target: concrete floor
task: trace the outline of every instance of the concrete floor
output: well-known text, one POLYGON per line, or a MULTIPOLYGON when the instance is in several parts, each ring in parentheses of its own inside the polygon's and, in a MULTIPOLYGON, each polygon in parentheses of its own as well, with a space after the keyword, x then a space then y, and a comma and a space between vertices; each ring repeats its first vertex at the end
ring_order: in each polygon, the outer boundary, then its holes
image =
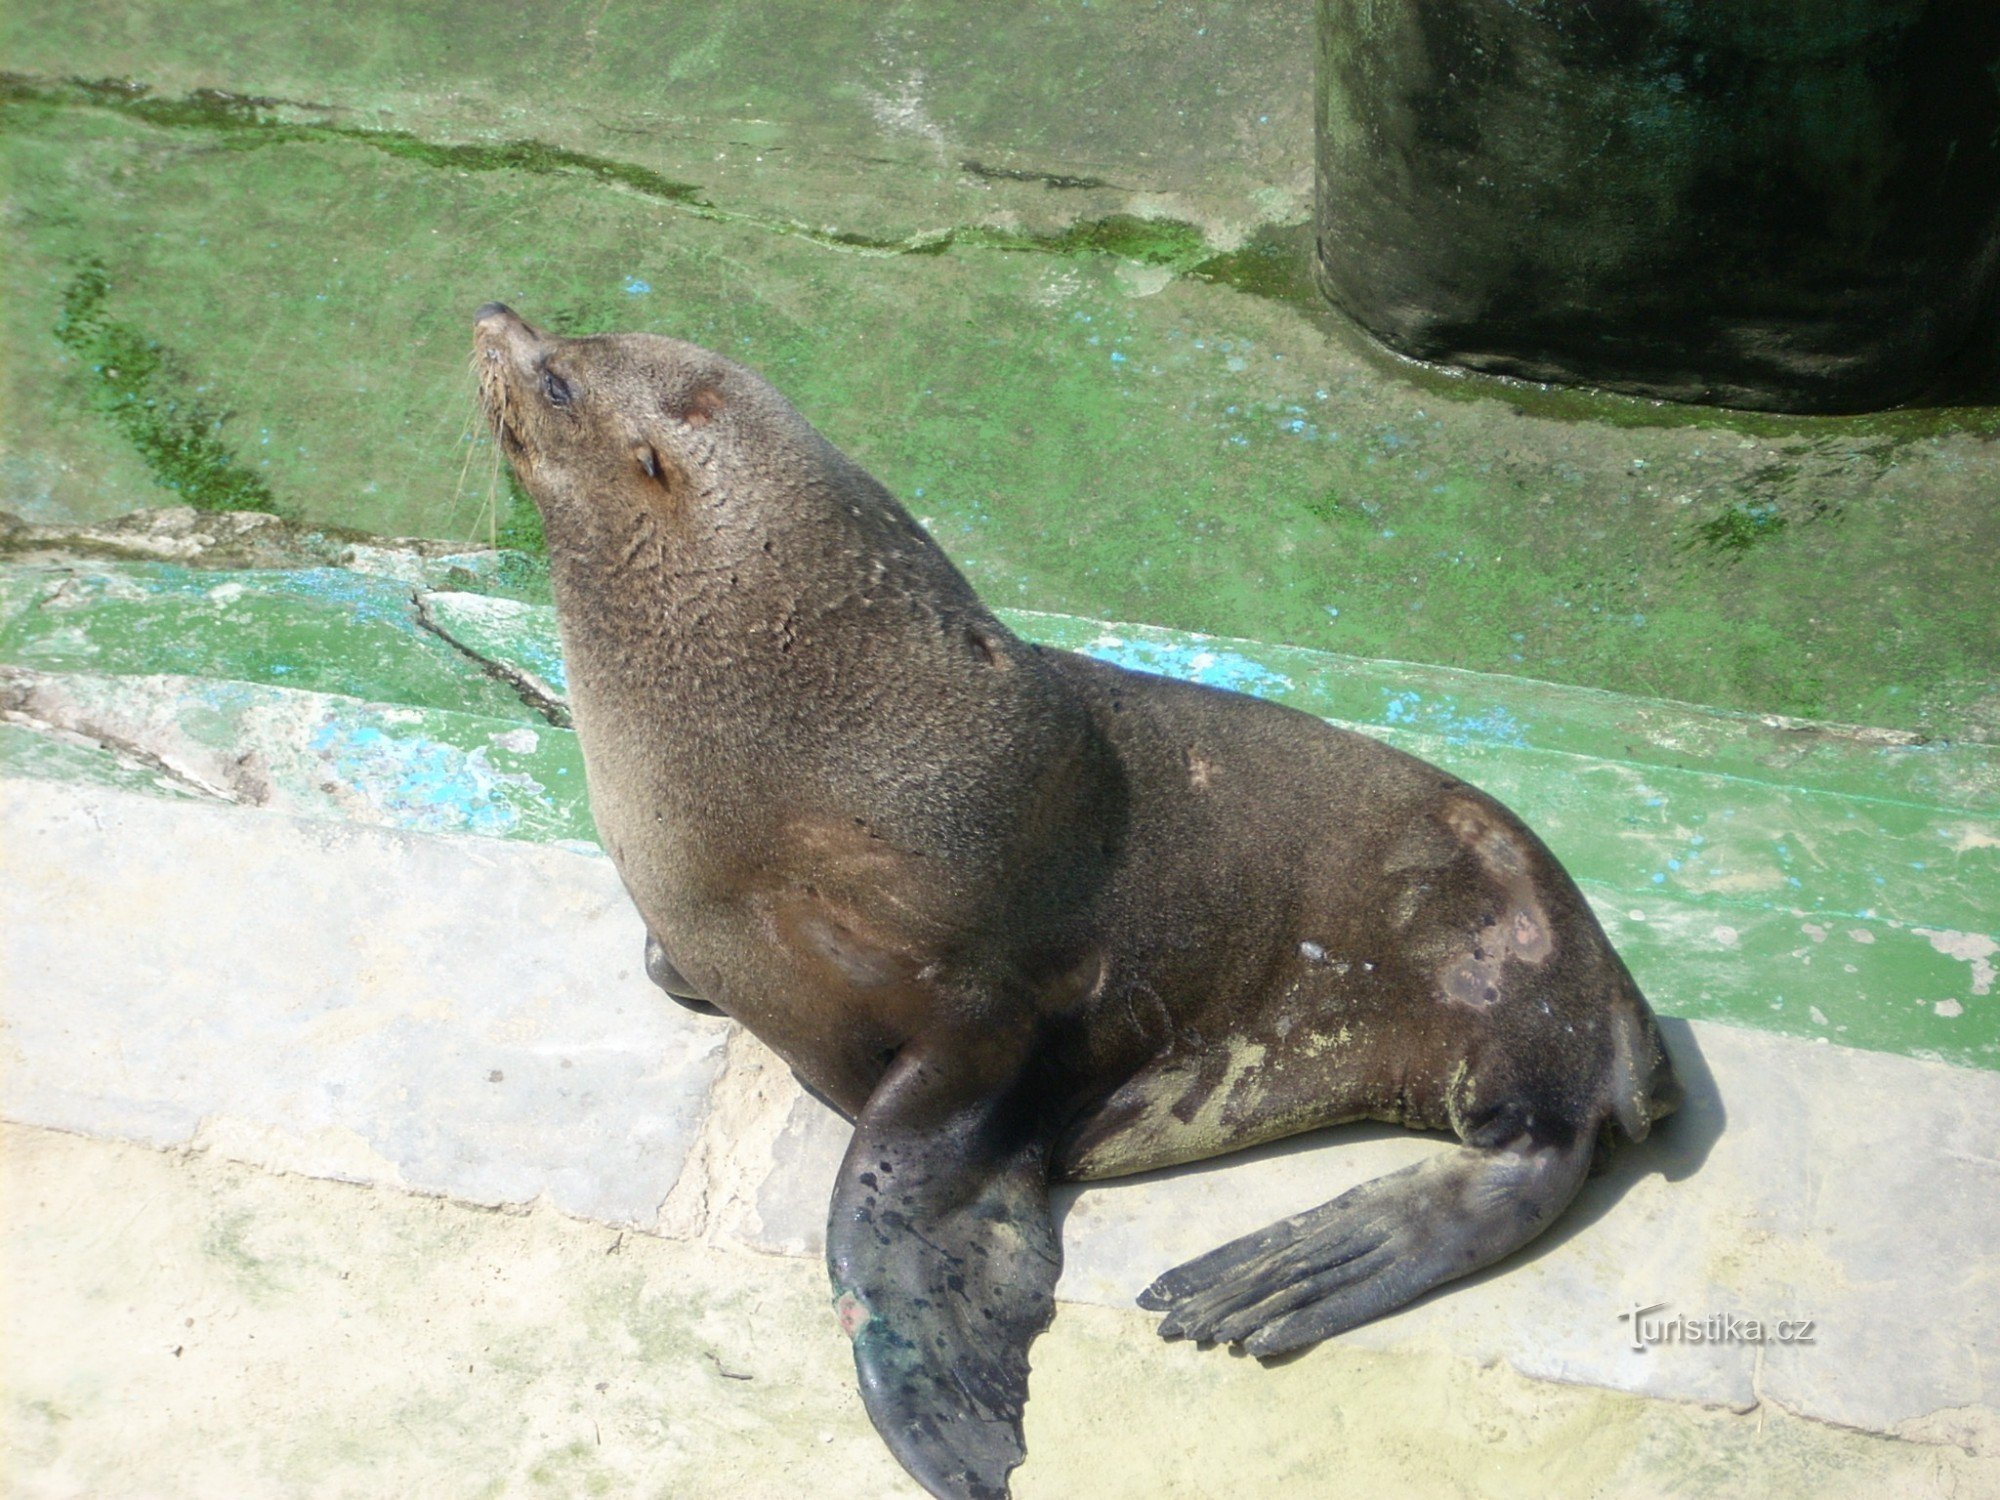
MULTIPOLYGON (((661 1494, 914 1494, 866 1426, 819 1266, 824 1204, 846 1129, 747 1034, 661 1002, 638 969, 641 927, 602 857, 533 843, 407 832, 39 779, 0 781, 8 1032, 10 1365, 9 1427, 19 1493, 34 1495, 661 1494)), ((1592 1184, 1558 1230, 1506 1266, 1278 1367, 1158 1341, 1131 1299, 1162 1268, 1444 1146, 1400 1131, 1352 1130, 1058 1196, 1066 1258, 1057 1331, 1039 1345, 1021 1495, 1400 1492, 1453 1494, 2000 1493, 2000 1433, 1985 1363, 2000 1331, 1991 1294, 2000 1075, 1722 1026, 1667 1025, 1691 1097, 1672 1127, 1592 1184), (1813 1322, 1808 1340, 1634 1344, 1629 1310, 1813 1322), (1959 1252, 1917 1255, 1913 1226, 1959 1252)))
MULTIPOLYGON (((62 1359, 10 1360, 9 1493, 27 1500, 441 1496, 824 1496, 836 1500, 918 1495, 867 1425, 815 1262, 621 1232, 533 1206, 500 1213, 389 1190, 276 1174, 211 1151, 160 1151, 11 1126, 0 1137, 9 1211, 7 1341, 16 1351, 62 1349, 62 1359)), ((1461 1358, 1330 1348, 1279 1370, 1157 1342, 1142 1314, 1066 1304, 1037 1349, 1019 1496, 1181 1500, 1223 1496, 1632 1497, 1764 1495, 1963 1497, 2000 1493, 2000 1469, 1953 1446, 1897 1442, 1793 1417, 1768 1404, 1746 1414, 1535 1381, 1461 1358)))
POLYGON ((636 974, 637 926, 594 850, 531 512, 501 480, 464 376, 471 308, 496 296, 564 332, 639 327, 694 338, 755 364, 896 491, 1024 634, 1272 697, 1385 736, 1501 792, 1572 866, 1708 1091, 1538 1253, 1280 1368, 1157 1342, 1128 1299, 1162 1265, 1431 1146, 1370 1131, 1065 1198, 1068 1266, 1056 1328, 1038 1346, 1020 1495, 2000 1495, 1992 1374, 2000 1060, 2000 619, 1988 574, 2000 542, 2000 412, 1944 407, 1832 420, 1742 416, 1439 374, 1384 357, 1307 295, 1312 8, 1299 2, 865 6, 549 4, 519 18, 459 5, 82 1, 56 25, 0 17, 0 842, 8 1487, 25 1496, 909 1493, 861 1412, 815 1256, 838 1131, 748 1039, 665 1012, 636 974), (1815 1316, 1822 1344, 1625 1349, 1617 1310, 1661 1299, 1678 1312, 1815 1316))

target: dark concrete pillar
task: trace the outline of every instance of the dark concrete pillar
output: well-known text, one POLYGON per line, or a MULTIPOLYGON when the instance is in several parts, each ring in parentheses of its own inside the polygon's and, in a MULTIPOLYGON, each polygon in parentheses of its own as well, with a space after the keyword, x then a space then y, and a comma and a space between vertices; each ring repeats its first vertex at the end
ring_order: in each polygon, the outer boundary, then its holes
POLYGON ((1534 379, 1593 385, 1674 399, 1793 411, 1854 410, 1893 404, 1922 392, 1969 338, 2000 284, 2000 0, 1319 0, 1318 268, 1324 292, 1386 344, 1411 356, 1534 379))

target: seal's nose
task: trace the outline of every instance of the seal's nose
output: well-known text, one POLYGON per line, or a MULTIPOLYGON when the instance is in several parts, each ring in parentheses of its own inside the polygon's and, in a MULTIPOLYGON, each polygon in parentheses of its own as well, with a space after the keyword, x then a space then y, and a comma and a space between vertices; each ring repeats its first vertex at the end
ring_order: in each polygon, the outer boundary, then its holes
POLYGON ((482 323, 491 318, 501 318, 514 319, 516 316, 508 306, 501 302, 493 301, 484 304, 477 309, 474 315, 475 323, 482 323))

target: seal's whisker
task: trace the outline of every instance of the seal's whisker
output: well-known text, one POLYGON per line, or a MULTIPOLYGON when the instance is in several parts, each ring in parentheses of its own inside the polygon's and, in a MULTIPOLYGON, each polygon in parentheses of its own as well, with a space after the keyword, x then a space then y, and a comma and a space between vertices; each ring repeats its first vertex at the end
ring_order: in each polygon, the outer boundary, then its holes
POLYGON ((497 520, 499 505, 499 496, 502 484, 500 447, 497 441, 492 445, 492 460, 486 494, 485 511, 488 520, 489 544, 497 548, 497 520))
MULTIPOLYGON (((463 409, 458 441, 464 451, 459 473, 452 489, 450 507, 445 520, 446 531, 454 534, 469 491, 468 483, 474 456, 481 444, 481 429, 487 426, 484 385, 485 375, 484 362, 476 356, 469 364, 469 372, 475 379, 470 401, 463 409)), ((477 515, 465 535, 470 539, 477 534, 477 515)))
POLYGON ((446 519, 446 529, 454 528, 465 497, 470 468, 477 443, 478 426, 481 413, 476 394, 462 421, 458 442, 464 452, 460 471, 452 490, 450 507, 446 519))

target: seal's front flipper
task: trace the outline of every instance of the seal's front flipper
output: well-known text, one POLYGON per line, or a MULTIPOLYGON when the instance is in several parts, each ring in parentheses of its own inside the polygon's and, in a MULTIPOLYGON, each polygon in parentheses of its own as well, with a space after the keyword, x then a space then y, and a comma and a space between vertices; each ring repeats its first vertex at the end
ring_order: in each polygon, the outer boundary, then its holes
POLYGON ((1575 1196, 1591 1163, 1595 1132, 1519 1133, 1502 1145, 1452 1147, 1433 1158, 1363 1184, 1320 1208, 1279 1222, 1165 1273, 1138 1300, 1142 1307, 1167 1313, 1158 1330, 1162 1337, 1236 1343, 1255 1356, 1279 1355, 1318 1342, 1399 1307, 1436 1286, 1496 1262, 1538 1234, 1575 1196))
POLYGON ((853 1343, 861 1393, 872 1421, 898 1459, 932 1494, 954 1500, 1003 1500, 1009 1472, 1026 1456, 1020 1423, 1027 1390, 1029 1344, 1050 1323, 1061 1255, 1048 1208, 1046 1150, 1020 1123, 1016 1091, 977 1088, 949 1068, 936 1066, 913 1044, 899 1055, 861 1113, 835 1189, 828 1232, 828 1262, 839 1316, 853 1343))
POLYGON ((673 964, 659 940, 649 931, 646 938, 644 953, 644 966, 649 979, 680 1005, 701 1014, 720 1016, 724 1014, 717 1006, 697 994, 693 985, 680 974, 673 964))

